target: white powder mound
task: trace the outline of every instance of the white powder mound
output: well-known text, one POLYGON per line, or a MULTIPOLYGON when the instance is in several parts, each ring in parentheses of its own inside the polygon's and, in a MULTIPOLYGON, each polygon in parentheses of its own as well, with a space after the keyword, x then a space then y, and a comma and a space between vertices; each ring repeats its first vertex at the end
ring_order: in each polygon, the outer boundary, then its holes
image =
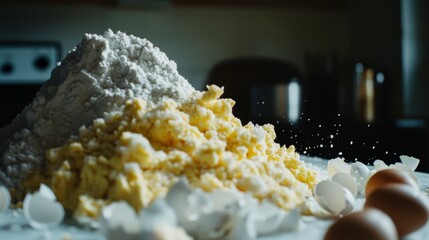
POLYGON ((169 60, 165 54, 147 40, 120 32, 114 33, 108 29, 103 36, 92 34, 86 34, 80 44, 68 54, 66 58, 52 71, 51 78, 44 84, 31 104, 24 109, 20 115, 7 126, 0 130, 0 183, 9 187, 19 188, 19 183, 31 170, 44 165, 44 153, 46 149, 64 144, 66 140, 75 135, 81 126, 90 124, 93 120, 119 110, 123 107, 126 100, 137 97, 146 101, 150 104, 155 104, 164 98, 170 98, 180 102, 187 98, 195 89, 177 71, 176 63, 169 60))

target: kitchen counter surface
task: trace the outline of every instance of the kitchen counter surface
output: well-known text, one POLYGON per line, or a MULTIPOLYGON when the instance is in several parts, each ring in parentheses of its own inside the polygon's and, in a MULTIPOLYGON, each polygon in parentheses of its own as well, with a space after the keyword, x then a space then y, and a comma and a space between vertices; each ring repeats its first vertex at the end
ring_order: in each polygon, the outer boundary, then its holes
MULTIPOLYGON (((0 213, 0 239, 5 240, 13 239, 28 240, 55 240, 59 239, 70 240, 102 240, 106 239, 101 234, 96 231, 79 227, 69 223, 64 223, 58 227, 45 231, 40 231, 32 229, 26 222, 20 210, 11 210, 0 213)), ((330 219, 320 219, 313 217, 303 217, 303 221, 302 228, 298 231, 284 233, 260 238, 260 240, 276 240, 285 239, 302 240, 313 239, 315 240, 322 239, 327 229, 332 222, 330 219)), ((425 226, 418 231, 404 238, 406 240, 425 240, 429 239, 429 221, 425 226)), ((306 162, 319 169, 325 169, 327 161, 322 159, 303 156, 301 158, 306 162)), ((417 172, 417 175, 420 180, 420 186, 423 192, 428 194, 429 188, 429 174, 417 172)), ((355 205, 355 209, 359 210, 363 204, 364 199, 357 199, 355 205)))

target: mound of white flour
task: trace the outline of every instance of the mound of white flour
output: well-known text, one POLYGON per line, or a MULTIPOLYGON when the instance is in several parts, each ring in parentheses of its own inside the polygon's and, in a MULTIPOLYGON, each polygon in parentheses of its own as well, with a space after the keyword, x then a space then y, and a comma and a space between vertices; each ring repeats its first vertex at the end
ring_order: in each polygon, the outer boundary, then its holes
POLYGON ((151 104, 155 104, 164 98, 170 98, 180 102, 185 99, 195 90, 186 79, 179 75, 175 62, 169 60, 165 54, 147 40, 120 32, 114 33, 110 29, 102 35, 86 34, 80 44, 68 54, 64 60, 52 71, 51 78, 44 84, 31 104, 24 109, 20 115, 7 126, 0 130, 0 183, 9 187, 19 188, 19 183, 30 171, 43 165, 45 160, 44 153, 46 149, 64 144, 66 140, 75 135, 81 126, 90 124, 93 120, 119 110, 123 107, 126 100, 136 97, 140 98, 151 104))

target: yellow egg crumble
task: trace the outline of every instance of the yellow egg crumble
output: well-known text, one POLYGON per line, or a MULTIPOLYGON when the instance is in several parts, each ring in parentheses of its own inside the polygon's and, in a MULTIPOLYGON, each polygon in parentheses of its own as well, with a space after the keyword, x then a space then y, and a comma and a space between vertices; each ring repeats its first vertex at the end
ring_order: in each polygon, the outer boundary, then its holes
POLYGON ((252 193, 254 197, 261 200, 268 199, 283 209, 288 210, 301 204, 306 196, 311 195, 312 190, 317 181, 317 171, 306 168, 293 146, 287 147, 274 142, 276 136, 273 125, 268 124, 260 126, 249 123, 243 126, 238 118, 233 116, 232 109, 235 102, 230 99, 220 99, 224 89, 211 85, 205 93, 197 91, 183 103, 166 100, 156 106, 150 106, 138 99, 128 101, 122 112, 114 113, 103 119, 96 119, 91 126, 81 128, 78 137, 60 147, 48 150, 46 156, 48 161, 45 169, 27 179, 27 184, 37 186, 42 182, 49 185, 65 208, 74 211, 75 216, 97 217, 102 207, 113 201, 125 200, 137 210, 149 206, 154 199, 167 195, 168 189, 184 175, 192 186, 207 191, 218 189, 235 189, 252 193))

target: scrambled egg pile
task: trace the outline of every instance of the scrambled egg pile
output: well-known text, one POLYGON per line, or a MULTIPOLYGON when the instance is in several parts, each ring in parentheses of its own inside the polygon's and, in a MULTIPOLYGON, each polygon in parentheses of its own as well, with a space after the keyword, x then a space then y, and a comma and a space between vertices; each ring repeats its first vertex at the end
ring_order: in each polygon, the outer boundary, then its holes
POLYGON ((254 197, 261 200, 268 199, 283 209, 288 210, 302 203, 305 197, 311 195, 312 189, 317 181, 317 173, 313 170, 307 169, 292 145, 289 149, 274 142, 276 136, 273 126, 269 124, 260 126, 249 123, 243 127, 240 120, 232 115, 233 99, 219 99, 224 90, 212 84, 205 93, 196 91, 190 99, 182 104, 167 100, 156 106, 149 106, 141 100, 131 100, 126 103, 123 112, 113 113, 104 119, 96 119, 91 126, 81 128, 77 138, 60 147, 48 150, 46 154, 48 161, 45 169, 28 179, 28 183, 38 186, 41 182, 48 184, 53 190, 64 207, 73 211, 76 216, 97 217, 102 207, 113 201, 125 200, 137 210, 150 205, 152 201, 159 197, 165 196, 169 189, 181 176, 185 176, 193 187, 209 191, 216 189, 234 189, 252 193, 254 197))

